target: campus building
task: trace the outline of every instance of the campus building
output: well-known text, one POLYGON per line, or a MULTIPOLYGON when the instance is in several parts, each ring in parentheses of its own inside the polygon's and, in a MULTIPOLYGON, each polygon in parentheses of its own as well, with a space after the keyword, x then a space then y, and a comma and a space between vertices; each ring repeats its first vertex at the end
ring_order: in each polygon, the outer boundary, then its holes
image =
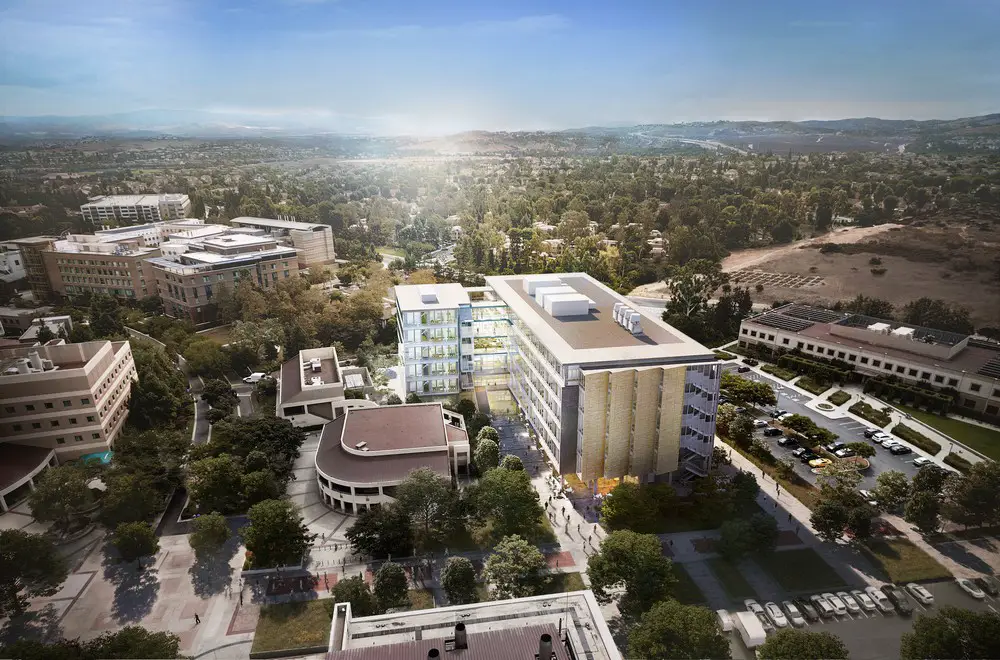
POLYGON ((146 247, 143 239, 135 236, 107 235, 98 233, 93 235, 69 235, 64 239, 55 240, 42 254, 52 293, 61 297, 71 297, 82 294, 105 294, 118 298, 134 300, 157 294, 151 268, 145 259, 160 255, 159 249, 155 247, 146 247))
POLYGON ((61 340, 52 340, 43 346, 0 349, 0 499, 4 510, 33 489, 33 478, 49 465, 91 454, 102 454, 112 447, 127 417, 131 385, 137 378, 129 342, 102 341, 68 344, 61 340))
POLYGON ((332 229, 329 225, 252 217, 238 217, 230 221, 233 227, 258 230, 281 243, 297 248, 300 268, 331 264, 335 262, 334 242, 332 229))
POLYGON ((53 308, 48 306, 30 308, 6 307, 0 307, 0 324, 6 334, 19 335, 30 328, 35 320, 49 315, 53 308))
POLYGON ((156 283, 155 291, 162 298, 165 313, 173 317, 190 319, 195 325, 215 321, 217 314, 217 295, 221 287, 226 287, 231 291, 240 278, 248 278, 258 286, 267 289, 281 281, 298 275, 298 262, 296 249, 279 245, 271 238, 240 233, 227 233, 187 243, 181 253, 147 259, 156 283))
POLYGON ((339 364, 335 346, 301 350, 298 355, 282 364, 278 381, 277 416, 289 420, 295 427, 316 428, 342 415, 347 409, 376 406, 372 400, 355 397, 374 393, 374 387, 366 367, 344 367, 339 364))
POLYGON ((326 658, 330 660, 384 660, 388 659, 487 660, 622 660, 594 594, 590 590, 478 603, 354 618, 349 601, 335 603, 326 658))
POLYGON ((26 273, 19 247, 13 243, 0 243, 0 294, 7 296, 14 293, 19 285, 24 284, 26 273))
POLYGON ((486 287, 464 288, 457 284, 396 286, 400 354, 407 391, 423 396, 450 395, 469 389, 509 391, 522 414, 537 435, 549 459, 561 474, 575 473, 591 483, 602 478, 687 478, 706 475, 710 466, 720 374, 719 364, 712 352, 654 316, 630 305, 629 301, 585 273, 486 277, 486 287))
POLYGON ((96 225, 125 225, 183 218, 187 217, 191 209, 191 203, 187 194, 172 194, 118 195, 101 196, 91 199, 88 203, 81 205, 81 213, 84 219, 96 225))
POLYGON ((798 304, 789 304, 746 319, 741 323, 739 342, 743 348, 764 348, 774 353, 798 351, 806 358, 812 357, 842 361, 853 366, 862 377, 893 376, 898 380, 958 392, 955 404, 956 412, 964 412, 1000 420, 1000 344, 976 339, 970 336, 850 313, 839 312, 798 304))
POLYGON ((27 282, 37 302, 46 302, 52 298, 52 287, 43 257, 43 253, 50 248, 57 238, 45 236, 37 236, 10 241, 20 252, 27 282))
POLYGON ((395 489, 413 469, 427 468, 444 477, 451 478, 467 474, 471 460, 469 439, 461 415, 444 409, 440 402, 348 409, 324 426, 315 459, 317 481, 323 502, 334 510, 351 513, 386 505, 394 501, 395 489))

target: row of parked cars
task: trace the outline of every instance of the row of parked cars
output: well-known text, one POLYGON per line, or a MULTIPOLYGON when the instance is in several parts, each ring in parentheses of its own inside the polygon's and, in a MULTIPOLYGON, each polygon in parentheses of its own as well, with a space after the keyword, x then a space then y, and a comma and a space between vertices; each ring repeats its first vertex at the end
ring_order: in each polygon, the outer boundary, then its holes
MULTIPOLYGON (((756 600, 748 599, 744 601, 745 608, 759 619, 766 632, 773 632, 776 628, 801 627, 807 622, 812 623, 841 616, 880 612, 887 615, 896 612, 904 616, 910 616, 915 611, 911 598, 924 606, 932 606, 935 598, 925 587, 916 583, 910 583, 902 587, 889 583, 879 588, 870 586, 863 590, 846 591, 818 594, 810 597, 782 601, 781 605, 769 601, 762 606, 756 600)), ((993 597, 1000 595, 1000 587, 993 578, 980 577, 972 580, 966 579, 955 580, 959 587, 972 597, 980 600, 989 595, 993 597)))

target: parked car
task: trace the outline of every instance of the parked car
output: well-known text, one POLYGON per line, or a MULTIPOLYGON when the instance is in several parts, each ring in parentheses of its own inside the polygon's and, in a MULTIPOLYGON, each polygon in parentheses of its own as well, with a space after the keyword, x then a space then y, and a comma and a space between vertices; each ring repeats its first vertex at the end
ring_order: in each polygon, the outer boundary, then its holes
POLYGON ((777 440, 777 445, 785 447, 790 448, 799 446, 796 439, 791 437, 785 436, 777 440))
POLYGON ((838 441, 825 445, 824 447, 827 451, 832 453, 837 451, 845 447, 845 442, 838 441))
POLYGON ((748 611, 755 615, 760 622, 766 633, 769 634, 775 630, 773 625, 768 618, 763 607, 756 601, 752 599, 748 599, 743 602, 747 610, 748 611))
POLYGON ((802 627, 806 623, 802 613, 796 605, 796 604, 789 600, 785 600, 781 604, 782 609, 786 615, 789 622, 795 627, 802 627))
POLYGON ((855 456, 856 452, 852 449, 845 447, 834 452, 834 455, 839 458, 846 458, 855 456))
POLYGON ((998 589, 997 585, 993 578, 982 576, 974 579, 973 582, 985 593, 992 597, 997 597, 1000 593, 1000 589, 998 589))
POLYGON ((883 433, 880 430, 872 428, 866 428, 863 433, 864 437, 868 439, 873 438, 877 434, 883 433))
POLYGON ((814 623, 820 620, 820 614, 810 601, 803 598, 799 598, 794 601, 794 603, 798 608, 804 618, 810 623, 814 623))
POLYGON ((828 466, 832 464, 832 461, 829 459, 821 457, 816 458, 811 460, 807 464, 812 468, 823 468, 828 466))
POLYGON ((751 370, 750 366, 740 365, 737 369, 738 374, 739 373, 743 373, 750 372, 751 370))
POLYGON ((872 442, 883 445, 888 441, 891 443, 895 443, 895 441, 890 435, 880 431, 874 434, 871 438, 872 442))
POLYGON ((913 464, 918 468, 933 464, 934 462, 932 458, 921 456, 914 459, 913 464))
POLYGON ((768 422, 764 420, 760 419, 754 419, 753 424, 754 428, 760 429, 768 427, 768 422))
POLYGON ((782 430, 777 428, 771 427, 767 427, 762 432, 763 436, 768 437, 773 437, 780 436, 783 434, 782 430))
POLYGON ((780 422, 784 421, 793 416, 793 413, 790 413, 786 412, 778 417, 777 420, 780 422))
POLYGON ((759 365, 759 361, 755 359, 751 358, 744 358, 744 363, 751 366, 757 366, 759 365))
POLYGON ((895 439, 890 438, 886 438, 879 444, 885 449, 889 450, 898 443, 895 439))
POLYGON ((881 590, 873 586, 870 586, 865 589, 865 593, 873 600, 877 608, 882 612, 886 614, 894 612, 894 608, 893 604, 881 590))
POLYGON ((974 598, 978 600, 985 599, 986 595, 972 580, 961 578, 956 580, 956 582, 961 589, 974 598))
POLYGON ((785 615, 777 604, 773 602, 767 602, 764 606, 767 616, 777 628, 784 628, 788 626, 788 621, 785 615))
POLYGON ((782 409, 776 409, 776 410, 770 413, 770 416, 775 419, 776 419, 784 415, 788 412, 782 409))
POLYGON ((814 595, 809 598, 812 604, 823 618, 832 618, 836 613, 832 605, 821 595, 814 595))
POLYGON ((822 594, 822 596, 831 606, 839 617, 847 614, 847 608, 845 603, 835 594, 827 592, 822 594))
POLYGON ((873 493, 868 490, 862 489, 858 491, 867 503, 873 506, 877 507, 878 503, 875 499, 873 493))
POLYGON ((263 380, 270 378, 267 373, 259 372, 254 372, 248 376, 243 378, 243 382, 247 384, 255 384, 263 380))
POLYGON ((933 595, 923 586, 917 583, 911 582, 906 585, 907 592, 920 603, 926 606, 932 605, 934 601, 933 595))
POLYGON ((877 606, 875 602, 868 594, 861 590, 852 590, 851 594, 856 602, 867 612, 876 612, 877 606))
POLYGON ((809 463, 814 460, 821 458, 817 454, 807 451, 799 456, 800 461, 803 463, 809 463))
POLYGON ((914 608, 909 598, 904 590, 893 584, 886 584, 881 587, 882 592, 894 606, 899 613, 904 616, 908 616, 912 615, 914 608))
POLYGON ((894 455, 904 455, 912 453, 912 449, 910 447, 900 444, 894 444, 890 449, 890 453, 894 455))
POLYGON ((859 614, 861 611, 861 607, 847 591, 836 592, 836 596, 843 601, 848 611, 852 614, 859 614))

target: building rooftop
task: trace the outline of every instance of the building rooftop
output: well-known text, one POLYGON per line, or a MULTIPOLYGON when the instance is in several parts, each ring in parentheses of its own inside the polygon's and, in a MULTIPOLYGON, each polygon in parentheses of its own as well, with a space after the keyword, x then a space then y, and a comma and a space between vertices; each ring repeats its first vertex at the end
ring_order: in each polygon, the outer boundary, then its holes
POLYGON ((624 360, 654 362, 715 360, 714 354, 707 348, 655 317, 645 313, 627 299, 601 284, 586 273, 536 276, 494 276, 485 278, 487 282, 507 304, 515 315, 530 329, 562 364, 604 363, 624 360), (539 282, 538 289, 544 294, 554 294, 555 301, 574 304, 585 298, 590 302, 585 313, 566 315, 553 314, 537 301, 538 291, 533 296, 525 288, 533 279, 539 282), (639 333, 633 333, 614 318, 617 303, 629 307, 633 314, 638 314, 639 333), (573 289, 573 294, 561 293, 563 286, 573 289))
POLYGON ((82 206, 124 206, 147 205, 158 205, 161 201, 166 202, 180 202, 188 198, 188 195, 177 193, 158 194, 112 195, 95 197, 82 206))
POLYGON ((147 259, 147 262, 162 269, 181 274, 190 274, 222 268, 234 267, 243 263, 252 264, 264 259, 287 257, 291 259, 295 257, 298 252, 293 248, 276 248, 271 250, 263 250, 227 255, 203 251, 186 252, 173 259, 165 257, 155 257, 147 259))
POLYGON ((402 311, 426 311, 446 309, 456 309, 461 305, 470 304, 469 294, 462 285, 457 283, 445 283, 447 284, 424 285, 402 285, 394 287, 398 309, 402 311))
POLYGON ((41 464, 49 462, 54 452, 52 448, 37 447, 12 443, 0 443, 0 491, 4 491, 36 470, 41 464))
POLYGON ((343 387, 336 350, 333 346, 300 351, 299 355, 283 363, 280 372, 279 406, 295 403, 303 403, 343 396, 343 387))
POLYGON ((262 246, 275 244, 274 238, 257 236, 243 233, 229 233, 207 238, 202 241, 205 246, 209 246, 222 248, 262 246))
POLYGON ((305 231, 317 231, 330 229, 329 225, 314 223, 252 217, 239 217, 231 219, 231 223, 238 225, 247 225, 305 231))
POLYGON ((366 443, 366 450, 372 452, 385 452, 403 450, 414 450, 447 447, 446 427, 440 403, 423 403, 358 409, 349 411, 344 427, 344 437, 349 440, 352 446, 361 442, 366 443))

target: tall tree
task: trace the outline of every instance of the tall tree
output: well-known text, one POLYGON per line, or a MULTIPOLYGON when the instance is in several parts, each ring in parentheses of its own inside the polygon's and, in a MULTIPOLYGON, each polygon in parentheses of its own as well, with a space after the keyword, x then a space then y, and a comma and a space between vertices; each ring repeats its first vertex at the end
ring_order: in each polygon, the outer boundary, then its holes
POLYGON ((151 519, 163 502, 162 496, 156 489, 151 478, 143 472, 126 472, 122 470, 115 470, 103 478, 107 486, 101 501, 100 521, 112 529, 122 522, 137 522, 151 519))
POLYGON ((722 631, 715 613, 704 607, 682 605, 672 598, 655 603, 628 632, 628 656, 638 658, 673 658, 678 659, 731 658, 729 641, 722 631))
POLYGON ((352 616, 363 617, 378 614, 378 604, 374 596, 363 578, 357 575, 349 578, 338 580, 335 586, 330 590, 332 602, 350 602, 352 616))
POLYGON ((834 499, 822 499, 814 508, 809 521, 820 537, 827 542, 834 542, 842 536, 848 522, 849 508, 844 506, 841 502, 834 499))
POLYGON ((597 553, 590 557, 587 570, 593 591, 599 602, 606 604, 614 600, 613 592, 623 589, 624 593, 618 601, 619 610, 627 620, 634 620, 655 603, 668 597, 676 581, 670 560, 663 556, 659 540, 656 536, 640 534, 622 529, 608 534, 597 553))
POLYGON ((517 455, 511 454, 506 454, 500 462, 500 467, 503 469, 518 471, 523 471, 524 467, 523 463, 517 455))
POLYGON ((299 564, 314 537, 303 523, 298 510, 292 503, 286 500, 266 500, 251 507, 248 512, 249 525, 242 530, 244 541, 248 550, 253 553, 253 564, 255 568, 263 568, 299 564))
POLYGON ((940 496, 936 493, 924 491, 919 491, 912 494, 907 503, 904 512, 904 520, 916 526, 919 531, 924 534, 930 534, 936 532, 940 527, 940 517, 941 503, 940 496))
POLYGON ((197 517, 193 522, 194 530, 189 538, 189 543, 199 558, 210 556, 219 550, 231 538, 231 532, 225 517, 217 512, 214 512, 197 517))
POLYGON ((18 530, 1 530, 0 535, 0 617, 18 616, 24 613, 31 598, 54 595, 67 577, 67 567, 65 561, 48 538, 18 530))
POLYGON ((905 305, 902 311, 902 320, 910 324, 929 327, 935 329, 965 334, 973 332, 973 326, 970 319, 969 310, 956 305, 951 305, 945 300, 922 297, 905 305))
POLYGON ((909 481, 904 473, 894 470, 890 470, 880 473, 876 478, 876 484, 872 491, 873 496, 883 510, 890 512, 894 512, 904 505, 908 497, 910 488, 909 481))
POLYGON ((459 605, 477 602, 478 596, 476 589, 476 571, 471 561, 465 557, 455 556, 449 557, 441 573, 441 585, 447 596, 450 604, 459 605))
POLYGON ((124 561, 132 561, 155 554, 159 549, 159 541, 150 524, 145 522, 120 523, 116 528, 112 539, 112 543, 124 561))
POLYGON ((670 299, 665 308, 664 318, 674 314, 685 316, 691 316, 705 309, 714 292, 728 281, 728 275, 721 271, 721 263, 704 259, 696 259, 683 266, 675 266, 668 272, 667 287, 670 293, 670 299))
POLYGON ((533 533, 542 514, 537 491, 532 486, 530 476, 524 471, 494 469, 487 472, 472 491, 471 498, 479 517, 491 521, 493 533, 496 537, 518 534, 527 535, 533 533))
POLYGON ((450 480, 427 468, 420 468, 410 472, 404 481, 400 483, 396 490, 396 498, 402 508, 410 518, 418 545, 424 547, 435 539, 454 522, 455 499, 450 480))
POLYGON ((90 328, 96 337, 101 338, 122 337, 126 334, 122 320, 122 311, 120 305, 113 297, 103 294, 97 294, 92 297, 89 313, 90 328))
POLYGON ((480 474, 484 474, 489 470, 496 468, 499 463, 499 448, 496 442, 488 439, 478 442, 473 457, 474 463, 480 474))
POLYGON ((804 658, 821 658, 833 660, 847 660, 849 656, 848 649, 841 639, 829 632, 816 632, 791 628, 785 628, 778 631, 772 635, 768 636, 764 644, 757 648, 757 656, 763 660, 800 660, 804 658))
POLYGON ((68 529, 76 516, 76 512, 89 506, 93 500, 90 490, 87 486, 88 479, 85 469, 75 464, 65 464, 46 470, 36 481, 36 486, 29 498, 29 505, 35 518, 44 522, 52 522, 60 529, 68 529))
POLYGON ((941 659, 972 659, 1000 657, 1000 615, 994 612, 975 612, 946 605, 933 615, 921 614, 914 623, 911 632, 902 635, 900 655, 906 660, 941 659))
POLYGON ((536 595, 542 586, 541 570, 545 568, 545 558, 537 548, 518 535, 504 537, 494 548, 485 561, 482 574, 485 581, 494 587, 492 600, 503 600, 536 595))
POLYGON ((187 382, 183 375, 163 352, 143 342, 131 342, 137 376, 140 380, 132 385, 129 404, 129 425, 140 430, 153 429, 162 429, 184 425, 191 412, 191 399, 187 392, 187 382))
POLYGON ((979 525, 994 524, 1000 520, 1000 464, 990 460, 985 460, 975 464, 964 474, 948 481, 946 492, 949 503, 949 517, 956 522, 967 525, 979 525))
POLYGON ((393 562, 385 562, 374 575, 373 586, 373 593, 381 610, 400 607, 407 603, 408 581, 405 571, 400 565, 393 562))
POLYGON ((187 488, 192 501, 200 511, 208 512, 215 511, 230 513, 238 509, 242 500, 242 485, 243 474, 238 459, 228 454, 222 454, 216 457, 210 457, 194 461, 188 467, 187 488))
POLYGON ((398 502, 370 510, 362 510, 345 534, 355 553, 381 558, 393 555, 398 556, 406 556, 413 552, 413 537, 410 517, 398 502))

